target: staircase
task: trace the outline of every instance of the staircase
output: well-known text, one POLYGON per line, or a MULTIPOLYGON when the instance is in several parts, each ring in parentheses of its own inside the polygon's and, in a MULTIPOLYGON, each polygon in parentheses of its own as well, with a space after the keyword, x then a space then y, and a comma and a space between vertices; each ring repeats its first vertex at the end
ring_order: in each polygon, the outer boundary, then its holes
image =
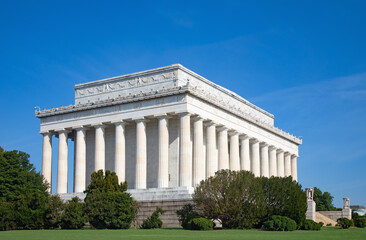
POLYGON ((337 222, 329 218, 318 212, 316 212, 316 221, 317 223, 322 222, 324 223, 324 227, 325 226, 330 223, 330 225, 331 223, 333 227, 334 226, 338 223, 337 222))
POLYGON ((142 201, 138 202, 139 208, 137 216, 137 220, 133 223, 133 227, 138 228, 142 224, 143 220, 152 215, 153 211, 154 212, 158 206, 167 212, 163 213, 160 217, 163 223, 163 228, 176 228, 181 227, 177 217, 176 211, 182 208, 186 204, 193 203, 192 199, 182 199, 178 200, 173 200, 151 201, 142 201))

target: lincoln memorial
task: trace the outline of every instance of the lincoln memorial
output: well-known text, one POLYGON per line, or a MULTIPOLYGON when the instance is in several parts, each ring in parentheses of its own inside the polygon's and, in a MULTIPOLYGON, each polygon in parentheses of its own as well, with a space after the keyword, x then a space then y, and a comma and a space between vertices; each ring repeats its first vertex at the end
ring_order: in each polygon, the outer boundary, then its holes
POLYGON ((81 84, 75 85, 75 104, 37 111, 34 113, 40 120, 40 132, 43 137, 42 175, 51 184, 52 174, 57 174, 56 194, 82 193, 90 182, 91 173, 99 169, 115 171, 120 181, 127 181, 130 192, 143 199, 138 193, 154 193, 171 191, 192 193, 192 188, 202 180, 214 175, 216 171, 223 169, 252 171, 255 176, 291 176, 297 181, 297 168, 298 148, 302 140, 274 126, 274 116, 249 102, 237 94, 214 83, 178 64, 81 84), (74 165, 73 189, 68 189, 68 165, 74 165), (74 144, 74 159, 68 159, 69 144, 74 144), (57 149, 58 159, 52 159, 52 149, 57 149), (52 145, 53 136, 58 138, 58 147, 52 145), (57 163, 57 172, 52 173, 52 162, 57 163))

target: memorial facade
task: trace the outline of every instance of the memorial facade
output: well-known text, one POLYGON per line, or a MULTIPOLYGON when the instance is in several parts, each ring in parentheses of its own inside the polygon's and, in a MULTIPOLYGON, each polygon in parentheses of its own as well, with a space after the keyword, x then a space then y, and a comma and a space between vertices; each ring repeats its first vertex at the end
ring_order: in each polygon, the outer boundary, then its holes
POLYGON ((297 168, 298 148, 302 140, 274 126, 274 116, 249 102, 233 92, 215 84, 178 64, 97 81, 75 85, 75 103, 69 106, 36 111, 35 116, 41 119, 40 132, 43 136, 42 174, 50 184, 52 179, 52 148, 52 138, 58 137, 57 182, 56 193, 63 194, 68 192, 68 164, 74 164, 74 179, 72 192, 83 192, 90 181, 91 173, 100 169, 115 171, 120 181, 127 180, 130 191, 148 191, 157 192, 163 189, 191 189, 201 181, 213 175, 218 170, 224 169, 252 171, 255 176, 291 176, 297 181, 297 168), (74 159, 68 159, 68 145, 74 143, 74 159))

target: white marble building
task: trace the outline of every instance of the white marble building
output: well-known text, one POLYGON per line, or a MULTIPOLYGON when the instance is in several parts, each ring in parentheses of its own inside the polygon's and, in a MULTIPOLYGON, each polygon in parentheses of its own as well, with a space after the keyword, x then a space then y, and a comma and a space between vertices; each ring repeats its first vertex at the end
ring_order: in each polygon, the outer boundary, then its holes
POLYGON ((90 181, 91 173, 99 169, 116 171, 120 181, 127 180, 130 191, 158 191, 162 189, 191 189, 202 180, 213 175, 218 169, 250 170, 257 176, 291 176, 297 180, 297 168, 298 146, 302 143, 301 139, 274 127, 274 116, 249 102, 233 92, 215 84, 178 64, 97 81, 75 85, 75 105, 36 111, 35 116, 41 119, 40 132, 43 136, 43 152, 42 173, 46 180, 51 183, 52 145, 52 136, 58 137, 57 181, 57 194, 68 193, 67 186, 68 164, 74 164, 74 188, 72 192, 83 192, 90 181), (68 141, 71 137, 75 145, 74 159, 68 159, 68 141))

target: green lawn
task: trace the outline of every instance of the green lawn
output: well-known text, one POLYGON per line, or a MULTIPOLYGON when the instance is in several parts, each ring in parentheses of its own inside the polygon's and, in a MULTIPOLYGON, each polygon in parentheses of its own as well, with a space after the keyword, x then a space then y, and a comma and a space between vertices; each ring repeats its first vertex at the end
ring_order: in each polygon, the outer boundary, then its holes
POLYGON ((92 240, 135 239, 133 240, 147 239, 173 239, 175 240, 184 239, 249 239, 284 240, 289 239, 293 240, 306 239, 326 239, 333 240, 338 239, 355 240, 359 239, 366 240, 366 229, 353 228, 345 230, 337 228, 324 227, 321 231, 305 231, 283 232, 273 232, 254 230, 226 230, 204 231, 190 231, 179 229, 167 229, 145 230, 136 229, 124 230, 43 230, 21 231, 12 231, 0 232, 0 239, 3 240, 59 240, 77 240, 79 239, 92 240))

